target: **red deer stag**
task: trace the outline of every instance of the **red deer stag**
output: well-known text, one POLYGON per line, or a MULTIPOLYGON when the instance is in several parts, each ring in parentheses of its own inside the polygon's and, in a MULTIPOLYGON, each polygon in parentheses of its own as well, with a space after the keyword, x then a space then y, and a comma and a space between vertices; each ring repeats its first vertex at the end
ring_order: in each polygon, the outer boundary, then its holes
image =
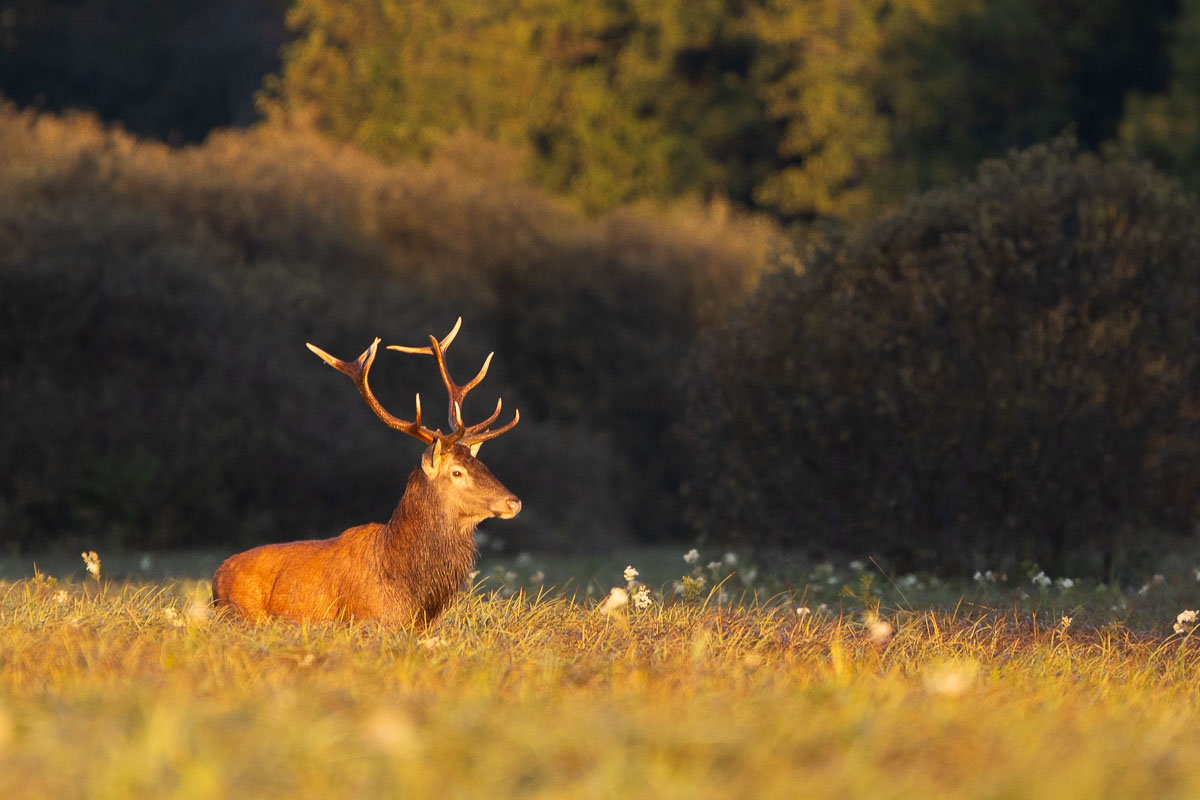
POLYGON ((250 619, 271 615, 295 619, 380 619, 423 628, 434 620, 460 588, 477 555, 473 531, 482 520, 491 517, 511 519, 521 510, 521 502, 475 457, 482 443, 511 430, 519 420, 519 412, 508 425, 489 431, 501 412, 501 401, 488 419, 470 426, 463 422, 461 408, 464 398, 484 378, 493 355, 489 355, 476 377, 464 386, 455 385, 447 371, 443 355, 461 326, 461 318, 442 342, 430 335, 430 348, 388 347, 402 352, 434 355, 449 397, 450 435, 421 426, 421 402, 417 394, 415 421, 409 422, 391 415, 380 404, 368 385, 368 373, 376 355, 379 338, 353 363, 336 359, 313 345, 307 346, 328 364, 351 377, 368 406, 386 424, 427 444, 419 468, 412 471, 399 504, 387 524, 371 523, 351 528, 334 538, 260 546, 228 558, 213 575, 214 602, 250 619))

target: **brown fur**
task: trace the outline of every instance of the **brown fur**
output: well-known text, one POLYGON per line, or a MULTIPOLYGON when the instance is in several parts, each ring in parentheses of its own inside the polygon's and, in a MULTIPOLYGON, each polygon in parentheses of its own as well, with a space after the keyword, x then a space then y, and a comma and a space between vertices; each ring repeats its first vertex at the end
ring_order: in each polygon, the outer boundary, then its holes
POLYGON ((423 454, 421 467, 412 471, 401 501, 387 524, 373 523, 350 528, 336 538, 266 545, 229 557, 213 576, 214 603, 251 620, 268 615, 301 620, 352 620, 376 619, 424 628, 437 617, 460 588, 477 555, 473 533, 479 522, 489 517, 512 518, 522 505, 465 446, 432 444, 423 454))

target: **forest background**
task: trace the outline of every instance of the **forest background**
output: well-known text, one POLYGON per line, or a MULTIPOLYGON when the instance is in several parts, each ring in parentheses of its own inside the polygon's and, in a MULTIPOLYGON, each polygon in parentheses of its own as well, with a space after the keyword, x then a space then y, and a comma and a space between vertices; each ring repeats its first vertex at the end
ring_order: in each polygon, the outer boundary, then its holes
MULTIPOLYGON (((491 349, 498 354, 485 387, 523 412, 519 430, 483 450, 490 467, 527 502, 502 538, 513 548, 578 549, 699 538, 769 552, 868 554, 903 568, 964 569, 1035 561, 1059 573, 1125 573, 1194 536, 1200 509, 1200 211, 1200 2, 902 0, 898 2, 513 2, 10 0, 0 13, 0 297, 0 471, 0 544, 10 550, 229 547, 332 534, 349 524, 386 517, 417 454, 378 425, 344 379, 310 356, 304 341, 353 358, 375 337, 408 345, 466 318, 451 366, 466 373, 491 349)), ((428 365, 382 356, 373 374, 385 404, 403 414, 414 391, 438 396, 428 365)))

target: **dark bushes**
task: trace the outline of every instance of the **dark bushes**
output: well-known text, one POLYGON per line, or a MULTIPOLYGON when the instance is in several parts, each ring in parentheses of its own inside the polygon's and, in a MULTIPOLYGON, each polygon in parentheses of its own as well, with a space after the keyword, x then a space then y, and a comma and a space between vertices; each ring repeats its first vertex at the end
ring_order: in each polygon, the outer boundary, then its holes
POLYGON ((694 353, 682 434, 698 472, 688 491, 694 525, 710 537, 769 548, 802 547, 884 555, 904 564, 995 565, 997 560, 1035 559, 1047 568, 1101 571, 1137 550, 1149 523, 1182 532, 1196 518, 1199 467, 1200 223, 1196 207, 1169 182, 1141 165, 1097 161, 1062 140, 983 165, 974 184, 925 195, 815 254, 801 271, 783 271, 768 278, 732 321, 705 337, 694 353))
MULTIPOLYGON (((452 370, 466 374, 493 348, 498 357, 466 416, 489 413, 496 394, 524 413, 519 431, 483 451, 489 467, 526 500, 527 511, 503 533, 521 546, 594 544, 658 529, 638 511, 663 504, 663 475, 631 468, 653 444, 645 434, 669 417, 676 364, 698 326, 752 286, 777 235, 771 225, 710 209, 679 210, 670 217, 627 209, 593 222, 510 176, 503 151, 461 139, 431 163, 388 166, 310 135, 270 130, 217 135, 201 146, 174 151, 109 130, 84 117, 59 118, 0 110, 0 338, 5 348, 0 373, 0 545, 28 549, 80 540, 106 547, 230 546, 334 534, 349 524, 387 517, 418 457, 412 442, 381 427, 345 378, 325 367, 303 347, 309 340, 342 357, 356 357, 374 338, 419 345, 425 332, 445 333, 461 313, 465 328, 450 355, 452 370)), ((402 415, 411 409, 413 391, 435 398, 443 391, 431 363, 386 353, 371 377, 383 402, 402 415)))

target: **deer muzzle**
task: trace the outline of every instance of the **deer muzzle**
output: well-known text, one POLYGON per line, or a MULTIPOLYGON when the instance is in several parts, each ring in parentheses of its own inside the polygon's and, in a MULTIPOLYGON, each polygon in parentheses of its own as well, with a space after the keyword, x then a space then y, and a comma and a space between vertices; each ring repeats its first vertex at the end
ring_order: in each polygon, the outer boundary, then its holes
POLYGON ((516 516, 520 511, 522 507, 522 503, 520 499, 515 496, 510 496, 496 503, 492 509, 494 516, 503 519, 510 519, 516 516))

